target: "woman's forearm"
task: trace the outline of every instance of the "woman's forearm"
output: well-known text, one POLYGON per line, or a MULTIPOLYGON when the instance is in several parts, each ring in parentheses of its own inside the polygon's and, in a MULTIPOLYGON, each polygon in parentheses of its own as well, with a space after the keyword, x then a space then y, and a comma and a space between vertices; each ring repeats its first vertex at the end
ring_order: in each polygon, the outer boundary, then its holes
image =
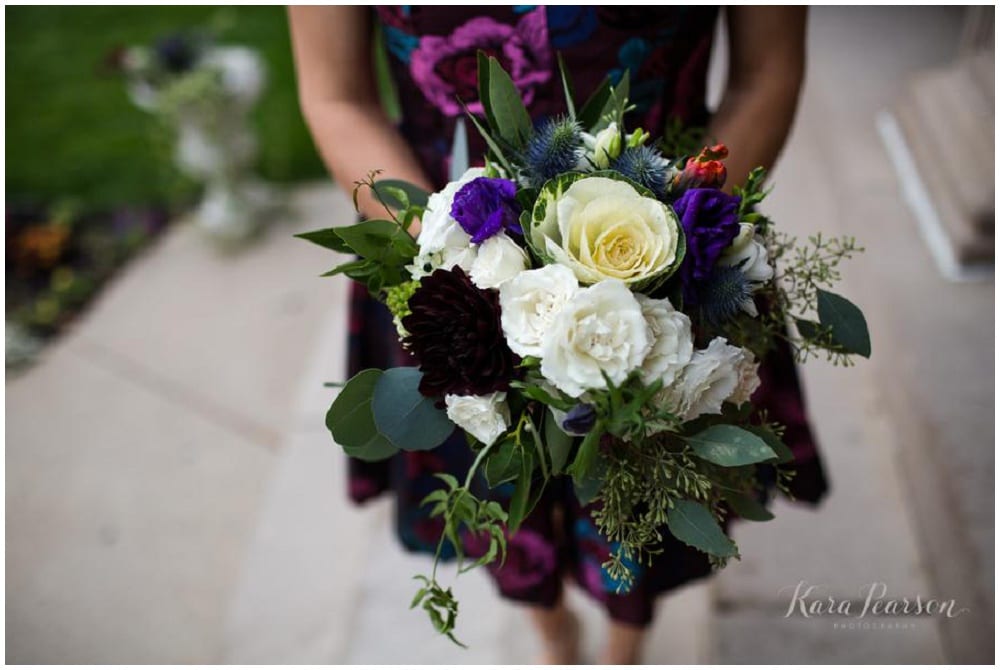
POLYGON ((743 183, 751 170, 758 166, 771 170, 783 147, 793 123, 805 67, 805 9, 794 7, 730 7, 726 9, 729 40, 729 77, 720 105, 709 127, 709 135, 712 140, 726 144, 730 150, 727 188, 743 183))
MULTIPOLYGON (((374 82, 374 70, 372 60, 372 16, 369 8, 358 6, 292 6, 288 11, 297 75, 300 105, 317 147, 332 176, 348 192, 353 191, 356 182, 365 179, 372 170, 382 170, 380 177, 406 180, 429 190, 431 186, 412 151, 382 110, 374 82)), ((366 188, 359 192, 358 203, 362 213, 368 218, 383 218, 387 213, 366 188)))
MULTIPOLYGON (((365 105, 352 102, 319 101, 303 104, 303 110, 315 142, 327 167, 337 183, 350 194, 357 182, 364 179, 374 170, 381 170, 379 178, 401 179, 431 191, 432 185, 407 144, 378 105, 365 105)), ((385 218, 386 211, 371 194, 369 189, 360 189, 358 203, 362 214, 369 218, 385 218)))

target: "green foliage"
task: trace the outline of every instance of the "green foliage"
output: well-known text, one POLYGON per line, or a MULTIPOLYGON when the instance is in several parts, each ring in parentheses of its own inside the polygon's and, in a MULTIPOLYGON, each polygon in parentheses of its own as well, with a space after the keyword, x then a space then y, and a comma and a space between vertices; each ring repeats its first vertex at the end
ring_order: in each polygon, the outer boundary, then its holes
POLYGON ((374 385, 371 402, 372 413, 378 432, 400 449, 411 451, 425 451, 437 447, 454 432, 455 426, 447 416, 446 412, 436 406, 435 400, 421 394, 418 387, 423 375, 416 367, 399 367, 385 371, 374 385))
POLYGON ((531 119, 523 103, 520 93, 510 77, 497 60, 481 51, 478 55, 479 95, 489 127, 495 132, 497 137, 515 150, 522 149, 532 133, 531 119))
POLYGON ((726 558, 737 555, 736 546, 724 533, 712 512, 705 505, 688 500, 677 500, 667 514, 667 524, 672 534, 684 543, 713 556, 726 558))
POLYGON ((406 210, 413 206, 425 209, 430 194, 423 189, 406 181, 394 179, 375 180, 373 187, 378 198, 392 208, 399 210, 406 210))
POLYGON ((767 461, 776 457, 775 453, 763 439, 753 433, 735 426, 723 424, 716 424, 692 436, 688 436, 684 438, 698 457, 721 466, 734 467, 767 461))
POLYGON ((259 173, 267 179, 284 182, 320 177, 326 173, 299 112, 287 23, 283 7, 150 6, 146 7, 96 6, 24 6, 7 9, 5 38, 6 84, 9 97, 6 108, 6 191, 8 200, 51 201, 70 196, 79 198, 88 212, 123 204, 176 203, 192 199, 194 189, 174 171, 170 139, 163 137, 156 119, 130 103, 122 80, 103 71, 106 57, 116 47, 150 42, 169 33, 217 24, 220 41, 258 48, 268 68, 268 87, 252 118, 260 140, 259 173))
POLYGON ((665 125, 663 136, 657 142, 657 146, 665 156, 672 158, 681 163, 685 157, 695 155, 706 145, 706 128, 685 125, 680 118, 675 116, 670 118, 665 125))
POLYGON ((326 424, 334 439, 349 456, 368 461, 384 460, 398 451, 397 447, 380 433, 376 426, 372 409, 372 399, 377 384, 383 375, 382 370, 368 369, 360 372, 347 383, 335 399, 327 413, 326 424))
POLYGON ((860 355, 867 358, 871 353, 871 344, 866 321, 864 315, 855 305, 845 298, 829 291, 818 289, 817 294, 817 311, 821 326, 829 328, 834 342, 845 352, 860 355))
POLYGON ((551 463, 552 472, 556 474, 561 473, 566 465, 575 440, 573 436, 567 434, 560 428, 555 418, 550 411, 546 411, 544 423, 544 442, 547 447, 551 463))
POLYGON ((748 520, 761 522, 773 519, 774 515, 765 507, 755 499, 747 495, 737 492, 731 492, 727 491, 724 495, 725 501, 734 512, 742 518, 748 520))

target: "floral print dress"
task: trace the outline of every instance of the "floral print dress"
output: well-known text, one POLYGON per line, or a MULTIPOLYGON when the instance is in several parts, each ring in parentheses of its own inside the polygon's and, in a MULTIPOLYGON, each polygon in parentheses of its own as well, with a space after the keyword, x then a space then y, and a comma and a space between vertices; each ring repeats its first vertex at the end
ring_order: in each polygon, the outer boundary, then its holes
MULTIPOLYGON (((560 54, 571 76, 577 100, 585 99, 607 77, 617 82, 628 69, 634 110, 626 122, 628 127, 640 125, 656 135, 671 118, 693 126, 707 123, 705 100, 706 75, 718 10, 714 7, 593 7, 555 6, 471 7, 377 6, 373 17, 383 35, 402 112, 400 129, 437 187, 446 184, 455 122, 465 112, 460 100, 473 112, 482 112, 476 88, 477 53, 480 49, 496 57, 511 76, 535 120, 566 113, 557 59, 560 54)), ((520 530, 509 539, 508 558, 502 568, 490 567, 502 596, 547 607, 558 601, 565 575, 571 575, 588 594, 602 602, 613 620, 642 627, 651 621, 656 595, 711 573, 708 557, 674 539, 665 528, 661 552, 651 565, 632 565, 636 583, 625 593, 601 566, 613 549, 593 524, 590 509, 579 504, 568 481, 555 480, 520 530)), ((433 473, 447 469, 462 477, 472 462, 464 437, 458 434, 434 451, 402 453, 381 463, 350 462, 350 497, 359 504, 389 490, 396 495, 396 529, 407 550, 433 552, 441 532, 440 519, 430 519, 418 503, 439 484, 433 473)), ((786 426, 785 439, 796 457, 792 491, 797 498, 817 502, 827 487, 806 417, 804 404, 790 351, 777 352, 761 366, 762 385, 753 399, 786 426)), ((388 311, 355 283, 352 298, 349 372, 415 364, 399 346, 388 311)), ((469 133, 470 156, 483 156, 486 146, 474 132, 469 133)), ((465 549, 474 555, 478 549, 470 538, 465 549)))

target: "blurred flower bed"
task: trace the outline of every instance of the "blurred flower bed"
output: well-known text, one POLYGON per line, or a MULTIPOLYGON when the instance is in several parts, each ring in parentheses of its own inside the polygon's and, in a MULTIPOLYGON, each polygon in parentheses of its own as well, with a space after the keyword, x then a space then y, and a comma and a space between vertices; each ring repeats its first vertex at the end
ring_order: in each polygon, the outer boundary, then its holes
POLYGON ((15 331, 14 346, 18 351, 11 351, 11 333, 8 333, 7 366, 20 364, 33 353, 39 342, 70 322, 110 275, 129 257, 144 246, 164 228, 168 218, 165 210, 148 207, 125 207, 100 213, 80 214, 73 204, 65 203, 52 207, 15 205, 7 207, 5 236, 6 308, 7 329, 15 331))
MULTIPOLYGON (((162 121, 133 105, 122 77, 110 65, 108 56, 131 44, 156 44, 169 36, 194 30, 208 31, 222 42, 247 45, 261 55, 271 81, 250 118, 260 145, 254 171, 269 182, 286 183, 322 177, 325 173, 299 114, 285 9, 281 7, 38 7, 13 7, 6 12, 6 280, 7 331, 13 326, 19 341, 48 337, 70 322, 108 277, 198 197, 198 187, 178 172, 173 159, 173 139, 162 121)), ((8 331, 8 365, 11 360, 11 335, 8 331)))

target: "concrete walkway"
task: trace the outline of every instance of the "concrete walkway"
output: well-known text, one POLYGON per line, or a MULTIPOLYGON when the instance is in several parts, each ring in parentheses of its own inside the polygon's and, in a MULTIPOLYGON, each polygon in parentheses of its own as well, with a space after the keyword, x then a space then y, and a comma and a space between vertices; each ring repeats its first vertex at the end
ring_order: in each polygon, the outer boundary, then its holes
MULTIPOLYGON (((434 636, 422 613, 407 610, 415 573, 427 569, 427 558, 403 554, 391 534, 392 509, 385 500, 359 510, 346 501, 344 463, 321 421, 334 392, 321 384, 343 378, 347 282, 316 277, 333 264, 329 253, 292 238, 291 233, 352 220, 347 200, 320 184, 295 192, 296 213, 274 227, 262 244, 241 255, 220 258, 187 226, 176 227, 150 252, 130 265, 84 318, 27 373, 7 381, 7 661, 18 663, 299 663, 491 663, 531 661, 537 651, 523 615, 495 597, 484 574, 469 573, 458 581, 465 652, 434 636)), ((768 209, 780 225, 798 233, 856 234, 869 251, 848 267, 840 290, 864 307, 872 330, 874 358, 849 371, 814 362, 803 371, 807 394, 833 485, 832 495, 818 511, 782 502, 775 521, 736 527, 744 558, 712 581, 665 598, 648 644, 646 662, 816 662, 925 663, 992 659, 993 537, 993 283, 949 284, 935 274, 876 133, 874 116, 891 102, 905 72, 945 60, 958 28, 956 14, 942 8, 813 10, 809 80, 792 140, 777 173, 768 209), (848 627, 845 618, 785 616, 796 583, 816 584, 823 594, 860 604, 866 584, 884 582, 891 596, 954 598, 973 611, 949 622, 938 617, 878 618, 875 626, 848 627)), ((593 659, 603 635, 599 610, 574 591, 572 603, 583 615, 587 659, 593 659)))

